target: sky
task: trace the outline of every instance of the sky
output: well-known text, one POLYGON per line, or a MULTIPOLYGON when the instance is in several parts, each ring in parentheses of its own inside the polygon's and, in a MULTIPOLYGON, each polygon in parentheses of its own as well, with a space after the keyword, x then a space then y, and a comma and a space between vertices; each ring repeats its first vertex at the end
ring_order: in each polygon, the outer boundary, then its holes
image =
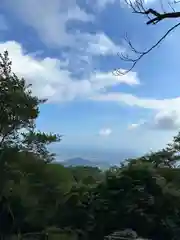
MULTIPOLYGON (((12 69, 17 75, 25 78, 28 83, 32 83, 33 94, 48 99, 47 103, 40 107, 41 112, 37 122, 37 128, 42 131, 58 133, 63 135, 62 141, 55 147, 67 156, 69 152, 75 151, 79 156, 83 152, 92 152, 99 157, 99 153, 115 153, 126 152, 143 153, 161 148, 171 141, 173 136, 177 134, 180 127, 180 79, 179 58, 180 48, 179 44, 180 30, 178 29, 168 36, 164 42, 155 50, 141 60, 132 71, 122 76, 113 75, 114 69, 128 70, 130 65, 119 58, 118 53, 132 54, 123 37, 127 34, 134 45, 140 50, 145 50, 157 41, 176 21, 172 20, 160 23, 155 26, 147 26, 145 16, 135 14, 120 0, 8 0, 1 0, 0 11, 0 53, 7 49, 12 62, 12 69)), ((159 8, 159 2, 155 0, 145 0, 146 7, 159 8)))

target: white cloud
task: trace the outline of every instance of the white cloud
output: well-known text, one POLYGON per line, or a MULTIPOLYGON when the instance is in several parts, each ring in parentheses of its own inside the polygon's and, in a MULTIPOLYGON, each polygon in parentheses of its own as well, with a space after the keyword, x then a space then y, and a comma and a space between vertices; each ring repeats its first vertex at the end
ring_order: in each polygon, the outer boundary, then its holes
POLYGON ((23 49, 20 44, 14 41, 10 41, 5 43, 0 43, 0 53, 7 49, 12 60, 12 68, 15 73, 23 77, 28 81, 33 84, 33 92, 41 97, 47 97, 51 101, 65 101, 72 100, 77 98, 81 98, 92 99, 94 95, 96 95, 106 91, 107 88, 124 83, 124 84, 133 85, 139 84, 139 80, 136 73, 134 72, 129 73, 129 75, 118 77, 114 76, 111 72, 105 73, 99 72, 95 73, 91 73, 90 77, 79 80, 72 78, 71 72, 64 68, 68 62, 53 58, 47 58, 41 59, 37 58, 32 54, 28 55, 23 49))
MULTIPOLYGON (((86 3, 90 5, 95 11, 101 11, 105 9, 103 8, 106 8, 109 4, 113 4, 117 3, 121 4, 121 8, 123 5, 127 7, 126 1, 124 0, 86 0, 86 3)), ((149 4, 157 0, 144 0, 145 5, 146 4, 149 4)), ((135 2, 135 0, 131 0, 131 2, 135 2)))
POLYGON ((88 4, 97 11, 98 10, 103 10, 108 4, 112 4, 116 2, 118 2, 118 0, 86 0, 87 4, 88 4))
POLYGON ((46 0, 15 0, 17 1, 11 0, 4 0, 4 4, 7 8, 9 10, 15 14, 19 19, 27 25, 33 28, 37 33, 42 41, 46 44, 57 47, 57 46, 68 45, 74 43, 74 39, 72 34, 68 34, 66 30, 66 25, 69 20, 74 20, 91 21, 95 18, 93 16, 85 12, 77 5, 76 0, 50 0, 52 1, 46 0))
POLYGON ((121 93, 107 93, 109 94, 104 94, 98 95, 93 97, 94 100, 105 101, 109 101, 123 103, 133 107, 138 107, 155 110, 164 110, 168 109, 173 110, 177 110, 179 107, 180 101, 180 97, 167 99, 160 99, 142 98, 138 97, 131 94, 121 93))
POLYGON ((118 0, 97 0, 97 4, 100 6, 103 6, 107 4, 112 4, 118 0))
POLYGON ((163 99, 140 98, 131 94, 119 93, 110 93, 106 94, 101 94, 93 97, 94 100, 105 101, 110 101, 122 103, 126 104, 129 106, 134 107, 138 107, 156 111, 155 112, 155 114, 153 118, 144 122, 135 123, 130 125, 128 128, 131 129, 137 128, 143 125, 144 125, 149 128, 153 129, 166 130, 172 130, 179 129, 180 127, 180 111, 179 107, 180 103, 180 97, 175 98, 163 99))
POLYGON ((76 44, 72 46, 68 46, 70 47, 70 51, 66 52, 63 53, 64 58, 69 59, 67 60, 68 62, 69 68, 74 70, 84 76, 88 76, 95 70, 96 66, 96 61, 100 61, 98 60, 97 60, 96 56, 111 55, 115 55, 119 52, 124 52, 125 50, 124 46, 117 45, 106 35, 102 32, 101 32, 94 34, 83 33, 75 32, 74 36, 76 40, 76 44), (76 59, 76 61, 73 60, 76 59))
POLYGON ((133 123, 128 125, 128 130, 133 130, 138 128, 139 126, 139 124, 137 123, 133 123))
POLYGON ((128 130, 133 130, 137 129, 141 126, 145 124, 147 122, 145 120, 141 120, 137 123, 133 123, 128 125, 128 130))
MULTIPOLYGON (((131 8, 127 3, 130 2, 128 3, 132 2, 130 3, 135 3, 136 1, 139 2, 136 0, 127 0, 127 2, 124 0, 118 0, 120 2, 125 5, 130 7, 131 8)), ((144 0, 142 1, 144 5, 146 4, 147 5, 151 4, 157 0, 144 0)), ((116 1, 116 0, 115 0, 115 1, 116 1)))
POLYGON ((109 136, 112 132, 113 131, 109 128, 104 128, 100 130, 99 133, 100 136, 109 136))
POLYGON ((142 127, 147 127, 145 128, 156 130, 171 131, 180 129, 180 112, 174 110, 170 110, 166 109, 168 110, 163 110, 158 112, 150 119, 145 120, 147 121, 140 121, 137 123, 130 124, 128 127, 129 130, 133 130, 142 127))
POLYGON ((178 130, 180 127, 180 112, 173 110, 165 110, 167 111, 162 111, 158 112, 155 116, 152 124, 154 128, 161 130, 178 130))
POLYGON ((61 47, 66 46, 79 49, 80 48, 88 54, 96 55, 99 54, 116 54, 119 52, 125 51, 125 49, 115 44, 108 36, 101 32, 96 34, 90 34, 78 32, 79 31, 73 32, 67 31, 67 25, 68 21, 75 20, 80 20, 84 22, 89 21, 94 21, 95 16, 87 13, 78 6, 76 0, 66 0, 68 1, 60 0, 19 0, 4 0, 4 5, 9 12, 14 14, 25 24, 33 28, 36 32, 40 38, 42 42, 51 47, 61 47))
POLYGON ((3 5, 9 13, 13 14, 24 24, 34 29, 41 41, 50 48, 56 48, 59 52, 63 54, 67 62, 67 67, 74 74, 88 78, 95 68, 96 59, 94 57, 98 55, 103 55, 116 54, 119 52, 124 52, 125 48, 114 43, 105 33, 101 32, 94 34, 85 33, 72 29, 68 32, 67 26, 70 21, 79 20, 85 22, 94 20, 95 16, 87 13, 82 9, 79 6, 75 0, 51 0, 53 1, 45 0, 17 0, 16 2, 12 0, 3 0, 3 5))
POLYGON ((109 37, 102 33, 99 33, 95 35, 89 35, 91 34, 86 35, 87 40, 90 42, 88 49, 89 52, 95 55, 100 55, 100 54, 104 55, 111 54, 116 55, 114 54, 125 52, 125 49, 122 47, 115 45, 109 37))
POLYGON ((117 85, 124 83, 125 84, 132 85, 136 85, 140 84, 139 80, 136 73, 135 72, 131 72, 128 74, 123 76, 119 76, 117 77, 112 74, 112 72, 107 72, 109 73, 97 73, 96 76, 92 76, 90 79, 91 85, 92 83, 93 88, 98 90, 102 89, 102 90, 108 87, 114 86, 117 85))

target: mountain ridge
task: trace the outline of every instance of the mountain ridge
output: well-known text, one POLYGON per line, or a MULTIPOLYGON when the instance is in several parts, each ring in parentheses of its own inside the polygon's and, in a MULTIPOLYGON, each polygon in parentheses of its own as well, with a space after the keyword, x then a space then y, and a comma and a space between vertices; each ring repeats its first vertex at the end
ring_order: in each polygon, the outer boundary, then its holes
POLYGON ((111 166, 110 163, 104 161, 100 162, 102 161, 93 161, 80 157, 75 157, 73 158, 67 159, 61 162, 64 166, 68 167, 71 166, 75 167, 76 166, 87 166, 94 167, 105 168, 109 168, 111 166))

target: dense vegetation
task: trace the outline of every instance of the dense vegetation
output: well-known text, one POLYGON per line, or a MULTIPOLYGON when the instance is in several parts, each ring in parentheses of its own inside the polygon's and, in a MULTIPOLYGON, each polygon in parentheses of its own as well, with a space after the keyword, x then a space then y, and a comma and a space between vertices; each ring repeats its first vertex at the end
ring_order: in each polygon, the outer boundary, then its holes
POLYGON ((31 86, 27 86, 25 80, 17 77, 11 70, 11 64, 6 51, 0 58, 0 235, 1 239, 72 239, 96 240, 107 239, 119 239, 123 236, 129 239, 137 239, 137 236, 154 240, 179 239, 180 233, 180 170, 178 164, 180 148, 180 133, 176 136, 171 144, 161 151, 149 154, 138 159, 125 160, 120 168, 114 167, 104 172, 92 167, 65 167, 53 161, 55 157, 48 150, 47 145, 61 140, 61 136, 43 133, 36 130, 35 121, 39 113, 39 105, 45 102, 32 95, 31 86))

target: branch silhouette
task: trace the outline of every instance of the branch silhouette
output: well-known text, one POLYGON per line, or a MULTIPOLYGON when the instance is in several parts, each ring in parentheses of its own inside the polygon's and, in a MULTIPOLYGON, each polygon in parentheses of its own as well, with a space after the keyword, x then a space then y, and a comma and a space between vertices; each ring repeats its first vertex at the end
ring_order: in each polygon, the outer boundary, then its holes
MULTIPOLYGON (((166 19, 173 19, 180 18, 180 12, 178 11, 176 12, 172 5, 172 3, 168 3, 171 8, 172 12, 166 12, 164 11, 161 13, 151 8, 147 9, 145 9, 144 4, 144 0, 137 0, 134 2, 127 0, 125 0, 126 4, 133 10, 133 13, 141 14, 147 16, 148 20, 146 23, 147 25, 151 25, 151 24, 155 25, 161 21, 165 20, 166 19)), ((140 51, 135 48, 132 43, 128 38, 126 35, 125 40, 129 47, 132 53, 133 53, 137 56, 135 58, 131 58, 128 54, 123 54, 125 53, 119 54, 118 52, 118 56, 124 61, 132 63, 131 64, 131 66, 128 70, 124 71, 120 70, 122 69, 117 69, 113 71, 113 74, 117 76, 122 75, 124 75, 131 71, 136 65, 144 56, 148 54, 154 49, 161 43, 162 43, 169 34, 178 27, 180 26, 180 22, 178 22, 169 29, 167 31, 156 43, 146 50, 144 51, 140 51)), ((176 4, 180 1, 175 1, 174 4, 176 4)), ((165 9, 163 7, 163 6, 161 8, 165 9)))

